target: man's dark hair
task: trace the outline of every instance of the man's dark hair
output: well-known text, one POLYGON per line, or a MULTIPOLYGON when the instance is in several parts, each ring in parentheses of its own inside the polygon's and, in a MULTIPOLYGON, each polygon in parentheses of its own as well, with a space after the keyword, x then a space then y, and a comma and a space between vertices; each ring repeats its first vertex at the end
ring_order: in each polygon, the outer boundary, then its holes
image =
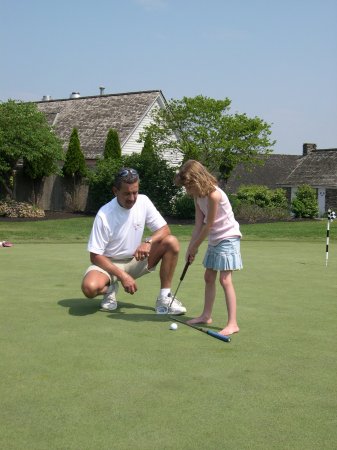
POLYGON ((138 181, 139 181, 139 175, 138 173, 134 168, 122 167, 115 175, 113 186, 117 189, 119 190, 121 187, 122 183, 132 184, 138 181))

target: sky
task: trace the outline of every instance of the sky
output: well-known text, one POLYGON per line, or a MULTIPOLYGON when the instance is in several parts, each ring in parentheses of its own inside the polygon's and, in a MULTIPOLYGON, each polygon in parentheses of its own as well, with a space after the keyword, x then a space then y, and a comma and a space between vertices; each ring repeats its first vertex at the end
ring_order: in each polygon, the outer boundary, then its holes
POLYGON ((11 99, 27 101, 40 101, 44 95, 50 95, 53 99, 68 98, 72 92, 80 92, 81 96, 99 95, 99 86, 104 86, 106 94, 152 90, 161 90, 167 100, 200 95, 216 99, 230 98, 231 102, 230 114, 245 113, 249 117, 258 117, 271 125, 271 139, 277 141, 273 148, 275 154, 302 154, 303 143, 315 143, 318 148, 337 148, 337 0, 81 0, 0 0, 0 101, 11 99))

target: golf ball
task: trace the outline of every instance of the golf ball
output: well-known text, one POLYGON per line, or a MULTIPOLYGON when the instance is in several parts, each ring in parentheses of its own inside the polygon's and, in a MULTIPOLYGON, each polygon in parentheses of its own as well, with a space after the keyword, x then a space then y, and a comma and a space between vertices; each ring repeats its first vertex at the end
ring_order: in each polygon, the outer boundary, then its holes
POLYGON ((170 330, 177 330, 178 326, 176 323, 171 323, 170 328, 170 330))

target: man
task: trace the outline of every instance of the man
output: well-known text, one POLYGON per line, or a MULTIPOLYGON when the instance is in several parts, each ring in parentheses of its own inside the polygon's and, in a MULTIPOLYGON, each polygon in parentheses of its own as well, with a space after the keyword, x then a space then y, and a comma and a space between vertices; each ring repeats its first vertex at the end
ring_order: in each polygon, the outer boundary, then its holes
POLYGON ((88 243, 88 248, 92 265, 86 271, 82 284, 82 290, 86 297, 93 298, 100 294, 104 296, 101 305, 103 311, 114 311, 117 307, 116 295, 118 291, 119 283, 123 286, 125 292, 132 295, 137 291, 137 285, 135 279, 154 271, 160 260, 160 276, 161 288, 156 303, 155 309, 158 314, 167 314, 178 315, 186 313, 186 309, 179 300, 172 298, 171 289, 171 284, 179 253, 179 243, 176 237, 172 235, 167 223, 147 196, 139 194, 139 176, 136 170, 129 168, 123 168, 115 176, 113 191, 115 198, 101 208, 96 216, 88 243), (152 236, 147 238, 142 243, 142 238, 145 226, 151 230, 152 236))

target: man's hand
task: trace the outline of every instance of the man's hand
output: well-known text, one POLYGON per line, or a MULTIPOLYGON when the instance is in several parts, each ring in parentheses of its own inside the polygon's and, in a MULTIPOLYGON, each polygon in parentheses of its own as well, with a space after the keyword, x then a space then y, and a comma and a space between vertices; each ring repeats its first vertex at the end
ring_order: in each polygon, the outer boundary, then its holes
POLYGON ((124 276, 120 278, 121 283, 126 293, 128 293, 132 295, 137 291, 137 286, 135 280, 130 275, 125 272, 125 275, 122 275, 124 276))
POLYGON ((151 244, 149 243, 141 243, 137 248, 134 254, 136 261, 143 260, 149 256, 151 248, 151 244))

